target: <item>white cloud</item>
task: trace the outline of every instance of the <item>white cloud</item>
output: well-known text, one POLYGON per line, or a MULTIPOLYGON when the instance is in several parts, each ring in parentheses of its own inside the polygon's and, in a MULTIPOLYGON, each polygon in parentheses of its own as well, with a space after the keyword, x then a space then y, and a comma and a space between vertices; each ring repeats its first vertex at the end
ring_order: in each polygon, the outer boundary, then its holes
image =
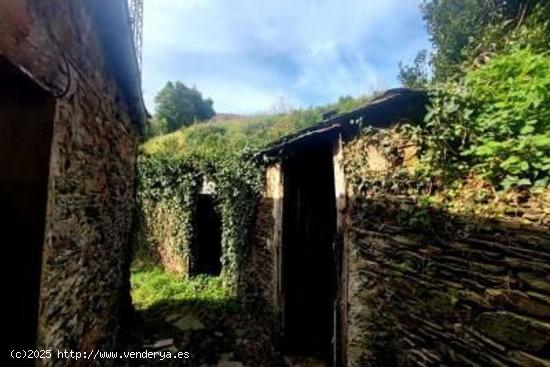
POLYGON ((296 97, 292 95, 287 91, 280 89, 273 89, 260 87, 243 82, 233 81, 205 80, 203 89, 212 92, 207 94, 215 100, 214 107, 217 111, 229 111, 240 114, 252 114, 264 112, 270 110, 276 103, 282 99, 293 106, 299 106, 304 104, 296 97))
POLYGON ((322 103, 345 94, 355 95, 368 92, 383 79, 390 86, 394 85, 398 61, 410 60, 418 49, 427 47, 428 43, 418 8, 420 0, 408 1, 396 0, 146 0, 144 18, 144 87, 148 104, 151 109, 153 96, 167 80, 180 80, 187 84, 195 85, 206 95, 214 99, 216 109, 221 112, 255 112, 259 109, 268 108, 283 97, 299 106, 322 103))

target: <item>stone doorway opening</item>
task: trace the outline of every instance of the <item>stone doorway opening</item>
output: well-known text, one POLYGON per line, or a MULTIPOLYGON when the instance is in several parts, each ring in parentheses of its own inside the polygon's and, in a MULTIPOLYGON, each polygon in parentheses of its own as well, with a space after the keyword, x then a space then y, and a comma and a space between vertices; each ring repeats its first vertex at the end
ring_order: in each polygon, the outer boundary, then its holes
POLYGON ((336 229, 336 216, 335 187, 332 144, 319 143, 297 151, 283 163, 284 190, 283 215, 282 272, 282 322, 283 346, 285 355, 312 358, 323 363, 319 365, 333 365, 336 335, 335 320, 335 308, 337 297, 337 277, 336 268, 338 260, 333 246, 336 229))
POLYGON ((217 210, 214 195, 201 193, 198 198, 196 219, 197 223, 197 234, 195 247, 194 262, 192 271, 192 275, 204 274, 217 276, 220 275, 222 264, 221 266, 222 245, 221 247, 222 235, 222 225, 220 215, 217 210))
POLYGON ((44 90, 19 68, 0 56, 0 218, 5 226, 3 246, 6 256, 13 265, 10 270, 8 313, 10 325, 10 348, 35 348, 37 335, 41 270, 48 192, 48 183, 52 136, 55 111, 55 98, 44 90))

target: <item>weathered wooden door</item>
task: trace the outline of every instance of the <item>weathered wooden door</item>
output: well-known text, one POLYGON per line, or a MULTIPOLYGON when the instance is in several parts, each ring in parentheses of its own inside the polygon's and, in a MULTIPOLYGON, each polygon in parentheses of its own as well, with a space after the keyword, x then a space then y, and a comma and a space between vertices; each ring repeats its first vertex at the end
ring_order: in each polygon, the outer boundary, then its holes
POLYGON ((283 331, 284 350, 287 355, 301 355, 322 359, 332 364, 335 338, 334 320, 334 312, 337 290, 335 259, 333 245, 336 223, 334 176, 332 154, 332 145, 324 144, 296 153, 283 164, 284 174, 283 241, 282 262, 282 284, 284 296, 283 331))

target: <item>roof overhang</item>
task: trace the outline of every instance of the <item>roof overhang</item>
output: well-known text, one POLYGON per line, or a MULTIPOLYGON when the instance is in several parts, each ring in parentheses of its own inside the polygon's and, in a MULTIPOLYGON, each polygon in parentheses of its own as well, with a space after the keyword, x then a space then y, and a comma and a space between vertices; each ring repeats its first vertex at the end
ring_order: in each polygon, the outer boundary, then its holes
POLYGON ((145 125, 149 115, 143 99, 141 81, 141 73, 137 58, 128 4, 127 0, 118 0, 100 1, 96 0, 88 2, 105 55, 109 67, 115 78, 128 107, 132 119, 141 130, 145 125))
POLYGON ((331 117, 315 125, 284 137, 270 144, 255 156, 268 159, 284 156, 298 150, 305 149, 313 144, 319 144, 332 141, 340 136, 347 140, 358 134, 363 127, 368 126, 375 128, 386 128, 400 121, 406 120, 411 121, 417 121, 424 118, 428 101, 427 92, 403 88, 389 90, 362 107, 349 112, 331 117))

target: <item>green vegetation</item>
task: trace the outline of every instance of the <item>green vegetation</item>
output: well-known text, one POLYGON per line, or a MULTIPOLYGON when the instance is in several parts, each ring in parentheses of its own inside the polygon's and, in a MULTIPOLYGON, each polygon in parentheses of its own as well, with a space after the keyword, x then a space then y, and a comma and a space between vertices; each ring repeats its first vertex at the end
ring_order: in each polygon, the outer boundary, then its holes
POLYGON ((216 160, 239 154, 244 150, 256 149, 288 133, 313 124, 321 120, 321 114, 314 110, 305 110, 283 115, 269 115, 219 122, 211 122, 203 124, 197 124, 179 130, 171 134, 165 135, 151 139, 143 145, 143 152, 152 155, 168 153, 175 156, 186 157, 196 156, 205 159, 216 160))
POLYGON ((258 149, 275 140, 288 134, 313 125, 321 121, 324 113, 331 111, 339 113, 347 112, 368 103, 372 96, 365 96, 357 98, 347 96, 340 98, 338 102, 321 107, 299 110, 284 114, 262 115, 224 121, 195 124, 181 129, 173 133, 153 138, 146 142, 142 147, 142 153, 150 155, 168 155, 180 157, 195 157, 194 159, 218 160, 233 156, 238 156, 244 152, 258 149))
POLYGON ((448 174, 462 172, 465 176, 472 173, 489 180, 498 188, 508 189, 513 186, 528 186, 543 187, 547 185, 550 168, 550 55, 536 53, 528 48, 514 50, 495 57, 482 66, 468 72, 462 81, 436 85, 432 90, 431 107, 425 121, 415 131, 424 149, 424 161, 448 174))
POLYGON ((442 82, 464 74, 467 70, 464 66, 469 66, 480 57, 486 57, 492 53, 497 53, 506 48, 506 44, 514 38, 526 41, 533 46, 538 45, 547 48, 549 43, 548 23, 550 8, 548 3, 531 0, 425 0, 421 8, 435 50, 432 61, 435 80, 442 82), (536 32, 538 37, 528 37, 522 27, 526 27, 536 32), (519 37, 511 37, 511 34, 522 35, 519 37))
POLYGON ((236 307, 235 301, 231 298, 229 293, 223 286, 221 277, 199 276, 189 279, 184 279, 166 272, 162 269, 157 267, 152 267, 134 266, 131 270, 131 278, 132 286, 131 293, 134 305, 139 310, 143 310, 152 309, 156 307, 167 307, 179 303, 188 306, 201 306, 206 304, 217 305, 224 305, 224 307, 236 307))
POLYGON ((400 62, 398 66, 399 70, 398 78, 401 83, 406 87, 416 89, 421 89, 425 88, 428 82, 428 75, 427 54, 427 50, 420 50, 416 56, 412 66, 404 65, 400 62))
POLYGON ((204 180, 211 182, 216 186, 216 204, 222 220, 222 277, 229 288, 237 291, 248 249, 247 242, 253 228, 257 198, 263 188, 263 168, 260 163, 250 159, 250 154, 276 139, 321 121, 325 112, 346 112, 367 103, 371 97, 354 98, 342 97, 337 103, 323 107, 294 111, 286 114, 264 115, 220 122, 210 122, 184 127, 175 132, 150 139, 141 148, 138 171, 138 197, 143 219, 136 254, 148 254, 147 247, 154 242, 154 235, 162 237, 178 233, 178 253, 189 254, 189 244, 194 235, 191 221, 197 196, 204 180), (156 209, 162 207, 179 214, 170 220, 171 225, 164 229, 167 233, 155 234, 155 220, 156 209))
POLYGON ((155 116, 151 124, 150 135, 158 135, 174 131, 183 126, 188 126, 195 122, 207 120, 216 114, 213 108, 213 101, 209 99, 204 100, 200 92, 195 88, 189 88, 177 80, 175 83, 168 82, 155 98, 156 107, 155 110, 155 116))
POLYGON ((550 2, 485 0, 426 0, 422 7, 435 49, 431 62, 433 79, 426 82, 423 52, 419 55, 412 66, 400 66, 399 78, 404 85, 417 88, 424 84, 430 96, 428 112, 423 121, 409 123, 387 132, 365 130, 364 135, 345 146, 345 168, 348 181, 358 194, 358 204, 369 217, 375 218, 382 213, 389 214, 401 224, 420 230, 446 229, 453 221, 443 219, 450 214, 458 214, 458 218, 470 218, 460 230, 453 228, 450 232, 461 232, 482 222, 478 219, 512 217, 528 224, 538 224, 549 207, 550 147, 550 2), (386 172, 371 171, 363 158, 372 144, 378 145, 392 168, 386 172), (418 147, 417 158, 404 164, 406 154, 399 148, 412 142, 418 147), (528 211, 542 217, 538 222, 523 216, 528 211))
POLYGON ((494 58, 485 65, 467 74, 466 84, 469 89, 471 101, 475 114, 472 118, 470 145, 464 152, 465 157, 470 157, 477 171, 487 176, 494 183, 499 182, 505 188, 515 185, 542 187, 546 186, 550 169, 550 54, 538 54, 529 48, 517 49, 494 58))
MULTIPOLYGON (((537 191, 547 187, 550 167, 550 55, 548 48, 550 41, 550 4, 537 5, 531 1, 470 0, 466 1, 425 1, 422 7, 435 48, 432 60, 434 79, 428 86, 431 97, 429 113, 421 124, 409 127, 409 133, 421 147, 421 161, 424 165, 425 180, 446 181, 447 186, 456 184, 457 179, 464 181, 469 176, 490 182, 496 190, 507 190, 513 188, 533 188, 537 191)), ((419 58, 413 67, 401 67, 400 79, 407 84, 413 84, 422 77, 419 58)))

